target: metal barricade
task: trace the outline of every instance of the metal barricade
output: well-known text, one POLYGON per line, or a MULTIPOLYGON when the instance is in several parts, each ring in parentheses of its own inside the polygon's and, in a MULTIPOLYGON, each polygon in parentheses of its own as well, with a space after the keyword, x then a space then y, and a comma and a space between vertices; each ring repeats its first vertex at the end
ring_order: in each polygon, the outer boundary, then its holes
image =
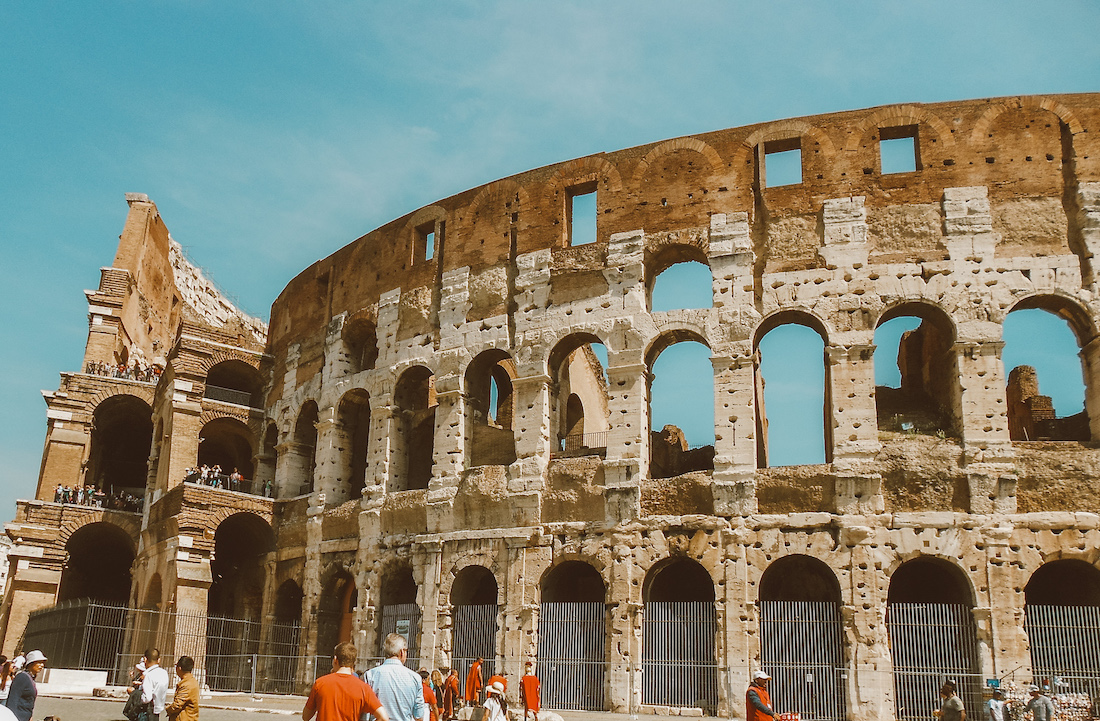
POLYGON ((839 605, 831 602, 760 601, 761 666, 774 678, 769 686, 776 711, 799 713, 802 721, 843 721, 846 717, 846 694, 842 628, 839 605))
POLYGON ((538 668, 543 688, 542 706, 557 709, 603 711, 607 709, 605 689, 606 667, 605 659, 606 609, 602 602, 560 602, 556 603, 542 603, 540 607, 538 668))
POLYGON ((957 604, 894 603, 888 606, 887 620, 893 661, 896 712, 898 721, 926 721, 939 706, 939 689, 945 681, 954 680, 958 686, 958 693, 967 709, 980 708, 982 701, 982 677, 978 674, 976 630, 971 610, 968 606, 957 604))
POLYGON ((714 602, 690 601, 686 602, 649 602, 645 604, 643 631, 643 660, 642 699, 644 704, 665 705, 679 707, 698 707, 711 714, 716 713, 718 704, 718 670, 715 653, 715 639, 718 628, 714 602))

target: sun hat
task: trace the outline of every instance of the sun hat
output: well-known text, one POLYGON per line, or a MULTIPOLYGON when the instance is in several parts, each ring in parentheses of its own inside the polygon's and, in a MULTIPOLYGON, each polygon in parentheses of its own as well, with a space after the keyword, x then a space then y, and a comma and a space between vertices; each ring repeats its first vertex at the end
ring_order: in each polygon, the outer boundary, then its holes
POLYGON ((496 693, 497 694, 503 694, 504 688, 502 684, 498 680, 487 687, 486 692, 488 694, 496 693))
POLYGON ((26 663, 30 664, 41 661, 46 661, 47 657, 39 650, 35 649, 28 653, 26 657, 26 663))

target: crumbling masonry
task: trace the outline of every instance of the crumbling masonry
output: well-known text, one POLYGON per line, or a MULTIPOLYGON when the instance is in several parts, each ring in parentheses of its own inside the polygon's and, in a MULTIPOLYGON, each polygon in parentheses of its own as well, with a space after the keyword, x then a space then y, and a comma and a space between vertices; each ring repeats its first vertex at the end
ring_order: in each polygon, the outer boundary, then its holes
MULTIPOLYGON (((179 255, 152 201, 134 193, 115 261, 90 293, 86 363, 159 358, 165 370, 154 384, 71 371, 46 398, 48 429, 36 500, 21 501, 7 532, 15 543, 3 609, 5 654, 16 649, 30 611, 84 595, 145 608, 299 623, 298 655, 323 655, 343 637, 376 654, 384 631, 410 628, 415 655, 434 667, 461 661, 469 607, 493 607, 487 652, 512 678, 554 646, 553 603, 598 603, 599 617, 571 635, 599 631, 589 703, 617 711, 741 713, 749 673, 764 664, 796 696, 795 658, 767 639, 783 603, 825 604, 839 621, 835 658, 816 661, 844 717, 870 719, 902 717, 903 676, 929 671, 905 649, 904 613, 922 603, 966 608, 953 633, 964 676, 1029 680, 1040 641, 1029 605, 1100 606, 1100 300, 1095 255, 1100 249, 1100 94, 889 106, 730 129, 572 160, 505 178, 434 203, 373 231, 306 269, 274 300, 269 329, 237 311, 179 255), (768 468, 757 344, 766 332, 789 322, 813 328, 824 344, 826 445, 826 464, 768 468), (1025 439, 1009 427, 1038 429, 1041 398, 1025 370, 1009 399, 1001 327, 1007 313, 1025 308, 1047 309, 1068 321, 1079 342, 1087 397, 1078 435, 1025 439), (713 366, 715 446, 687 451, 673 429, 650 428, 649 385, 653 362, 670 344, 690 340, 707 345, 713 366), (651 289, 661 271, 686 260, 710 267, 712 307, 651 312, 651 289), (904 315, 922 322, 901 344, 902 389, 876 389, 872 357, 877 326, 904 315), (135 489, 146 497, 144 514, 55 504, 54 488, 79 483, 135 489), (181 482, 199 461, 240 467, 252 493, 181 482), (687 700, 659 687, 655 663, 692 658, 703 668, 687 700), (656 621, 668 602, 690 602, 686 623, 706 630, 699 650, 656 621), (575 245, 574 198, 596 193, 595 243, 575 245), (801 179, 768 185, 769 156, 794 150, 800 155, 801 179), (881 165, 881 143, 911 142, 913 168, 896 173, 881 165), (103 550, 91 561, 78 548, 89 542, 103 550), (606 347, 607 368, 591 348, 606 347)), ((924 634, 949 633, 926 617, 924 634)), ((555 672, 540 658, 545 686, 555 672)))

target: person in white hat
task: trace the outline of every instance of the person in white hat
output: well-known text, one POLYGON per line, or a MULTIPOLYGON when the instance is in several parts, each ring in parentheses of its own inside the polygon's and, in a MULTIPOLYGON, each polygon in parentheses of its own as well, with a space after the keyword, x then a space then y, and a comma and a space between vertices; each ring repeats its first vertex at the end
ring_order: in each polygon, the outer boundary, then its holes
POLYGON ((776 714, 773 708, 767 688, 771 677, 761 669, 753 673, 753 679, 746 693, 746 704, 747 708, 746 721, 762 721, 767 718, 774 718, 776 714))
POLYGON ((508 721, 507 710, 507 702, 504 696, 504 689, 503 684, 499 681, 495 681, 486 687, 486 700, 483 705, 486 710, 486 715, 484 721, 508 721))
POLYGON ((33 650, 26 655, 25 662, 25 667, 22 672, 18 673, 13 680, 5 704, 14 714, 19 721, 29 721, 32 717, 37 695, 35 679, 45 666, 47 658, 40 650, 33 650))

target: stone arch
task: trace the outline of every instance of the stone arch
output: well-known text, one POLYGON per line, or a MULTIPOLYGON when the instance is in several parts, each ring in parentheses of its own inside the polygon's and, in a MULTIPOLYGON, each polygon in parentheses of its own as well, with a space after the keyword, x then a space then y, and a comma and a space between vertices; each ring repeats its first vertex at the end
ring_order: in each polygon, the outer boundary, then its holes
MULTIPOLYGON (((701 358, 704 348, 709 359, 712 351, 703 329, 682 321, 661 325, 659 333, 651 342, 646 354, 647 408, 645 426, 649 441, 648 476, 653 479, 672 478, 696 471, 714 471, 713 417, 714 397, 714 382, 713 365, 701 358), (699 344, 696 348, 682 348, 678 358, 683 367, 679 370, 693 379, 687 388, 694 392, 686 392, 674 401, 667 394, 668 374, 657 370, 658 361, 663 352, 680 343, 699 344), (696 436, 691 440, 696 413, 702 412, 702 408, 710 409, 710 435, 696 436), (691 402, 700 403, 695 393, 704 397, 709 388, 709 403, 702 403, 700 408, 691 405, 692 413, 678 413, 686 405, 684 396, 692 395, 691 402)), ((698 507, 699 500, 689 501, 685 498, 682 502, 692 504, 680 507, 679 513, 705 512, 710 509, 698 507)))
POLYGON ((834 571, 823 560, 804 554, 793 554, 773 560, 764 571, 758 583, 758 596, 760 601, 821 601, 839 604, 841 600, 841 587, 834 571))
POLYGON ((266 578, 265 558, 275 549, 275 534, 270 524, 256 514, 245 511, 236 512, 226 509, 227 516, 216 525, 210 567, 212 582, 208 592, 208 613, 213 616, 259 620, 261 616, 263 590, 266 578))
POLYGON ((761 318, 753 331, 753 348, 756 349, 764 335, 782 325, 793 324, 805 326, 816 332, 828 347, 831 334, 831 329, 828 323, 813 310, 800 306, 777 309, 761 318))
POLYGON ((133 396, 143 401, 152 408, 154 401, 155 388, 139 385, 113 383, 100 386, 90 397, 88 407, 93 414, 103 402, 119 396, 133 396))
POLYGON ((547 706, 562 707, 562 700, 568 697, 559 690, 570 685, 586 710, 606 710, 604 673, 590 671, 594 668, 601 669, 606 661, 605 646, 607 642, 607 578, 590 560, 571 554, 569 558, 560 558, 543 573, 539 583, 540 597, 538 620, 538 653, 540 673, 545 690, 543 700, 547 706))
POLYGON ((642 590, 642 598, 644 602, 659 601, 703 601, 713 603, 716 599, 716 583, 711 571, 698 559, 686 555, 674 554, 657 559, 647 568, 642 590))
POLYGON ((136 540, 140 532, 140 523, 129 514, 115 513, 90 507, 82 512, 72 512, 68 509, 59 528, 58 539, 63 545, 67 545, 73 534, 88 525, 102 522, 109 523, 120 528, 131 539, 132 549, 136 554, 136 540))
POLYGON ((602 181, 607 191, 618 192, 622 190, 622 180, 618 169, 604 158, 597 156, 589 156, 561 163, 547 183, 549 190, 555 193, 562 192, 568 187, 589 181, 602 181))
POLYGON ((299 625, 301 621, 305 595, 300 585, 294 579, 287 579, 280 584, 275 593, 274 614, 276 623, 299 625))
MULTIPOLYGON (((256 473, 252 462, 256 452, 256 440, 250 428, 238 418, 228 415, 219 415, 204 423, 199 433, 198 463, 212 468, 216 465, 221 467, 221 475, 230 476, 235 469, 247 480, 251 480, 256 473)), ((234 491, 240 488, 229 488, 234 491)))
POLYGON ((352 640, 355 610, 358 604, 358 594, 353 574, 342 564, 334 564, 335 568, 330 569, 323 576, 324 580, 317 610, 317 647, 319 655, 327 652, 338 644, 352 640))
POLYGON ((515 436, 512 425, 515 412, 515 396, 512 383, 516 377, 515 362, 507 351, 492 348, 477 354, 467 365, 463 374, 464 388, 467 401, 466 410, 466 425, 468 455, 467 462, 469 467, 488 465, 508 465, 516 461, 515 436))
POLYGON ((141 394, 112 394, 96 404, 92 416, 87 472, 83 483, 100 488, 112 488, 144 489, 148 482, 148 462, 152 447, 153 422, 151 406, 141 394))
POLYGON ((83 525, 69 533, 64 546, 66 556, 57 593, 58 602, 80 599, 125 604, 130 600, 132 578, 132 567, 135 557, 135 546, 133 537, 122 527, 107 521, 94 521, 83 525))
POLYGON ((571 557, 560 559, 544 571, 539 583, 542 602, 594 602, 605 603, 609 583, 597 566, 599 562, 592 558, 571 557))
POLYGON ((335 488, 327 488, 325 492, 333 495, 326 501, 331 504, 338 504, 348 500, 361 498, 367 481, 367 469, 371 430, 372 407, 369 394, 364 388, 351 388, 342 395, 336 405, 338 463, 335 473, 337 484, 335 488))
POLYGON ((972 581, 962 567, 958 565, 958 558, 946 555, 915 552, 895 559, 887 569, 889 580, 888 603, 950 603, 974 607, 976 598, 976 592, 972 581), (950 582, 950 586, 927 582, 928 578, 941 578, 950 582), (894 588, 900 572, 905 585, 894 588), (902 598, 915 598, 920 600, 903 602, 902 598))
POLYGON ((971 132, 970 143, 979 147, 990 143, 989 133, 993 123, 999 115, 1009 110, 1016 109, 1022 109, 1045 110, 1057 116, 1069 129, 1072 134, 1084 132, 1084 128, 1080 121, 1072 110, 1057 100, 1041 96, 1023 96, 1014 98, 1007 98, 991 103, 975 123, 971 132))
POLYGON ((673 345, 683 342, 697 342, 710 349, 711 345, 705 329, 702 325, 685 320, 679 319, 669 321, 661 326, 656 334, 647 343, 645 354, 646 365, 651 368, 653 363, 659 355, 673 345))
POLYGON ((553 347, 547 357, 547 373, 550 379, 550 431, 556 450, 588 454, 593 449, 605 448, 609 423, 607 370, 592 347, 598 345, 608 350, 600 337, 590 332, 572 332, 559 340, 553 347), (576 398, 571 417, 569 402, 576 398), (576 404, 580 405, 579 420, 577 414, 576 404))
MULTIPOLYGON (((654 307, 653 300, 654 291, 661 275, 675 265, 690 263, 705 267, 709 284, 711 269, 707 253, 707 240, 701 236, 693 242, 685 243, 681 241, 647 244, 645 261, 646 303, 652 313, 654 307)), ((711 303, 713 303, 712 293, 707 293, 711 303)), ((693 306, 679 305, 678 308, 699 307, 693 306)))
POLYGON ((750 155, 755 147, 763 143, 797 137, 808 137, 817 144, 825 159, 830 159, 835 156, 836 152, 835 146, 830 138, 823 130, 804 121, 791 119, 770 123, 747 136, 739 149, 741 155, 750 155))
POLYGON ((399 491, 427 488, 433 473, 437 401, 435 391, 435 374, 424 365, 411 365, 398 374, 393 396, 394 416, 396 431, 391 438, 390 491, 399 491))
POLYGON ((1066 321, 1076 337, 1079 346, 1083 347, 1096 338, 1098 334, 1096 323, 1090 310, 1075 297, 1059 290, 1049 290, 1047 291, 1030 293, 1019 297, 1005 311, 999 320, 1003 323, 1004 319, 1013 311, 1028 309, 1040 309, 1051 313, 1066 321))
POLYGON ((949 128, 944 121, 927 109, 912 105, 894 105, 880 108, 867 117, 855 127, 849 135, 844 148, 845 152, 856 152, 872 133, 876 133, 879 128, 922 124, 930 127, 943 147, 954 146, 954 139, 949 128))
MULTIPOLYGON (((663 142, 656 145, 638 162, 633 175, 633 181, 636 185, 641 182, 650 166, 660 157, 679 150, 688 150, 699 154, 706 160, 714 172, 725 172, 724 162, 719 153, 711 146, 704 141, 693 137, 684 137, 663 142)), ((730 179, 730 184, 736 184, 736 177, 730 179)))
POLYGON ((464 221, 468 223, 477 216, 482 207, 506 198, 517 203, 519 208, 530 207, 530 198, 526 188, 510 178, 505 178, 485 185, 466 208, 463 214, 464 221))
POLYGON ((367 370, 373 370, 376 364, 379 350, 377 337, 376 308, 362 310, 346 318, 342 330, 342 339, 347 358, 349 372, 353 374, 367 370))
POLYGON ((264 382, 255 360, 244 355, 221 352, 217 356, 229 356, 216 362, 213 357, 204 361, 204 398, 250 407, 257 407, 261 405, 264 382))

